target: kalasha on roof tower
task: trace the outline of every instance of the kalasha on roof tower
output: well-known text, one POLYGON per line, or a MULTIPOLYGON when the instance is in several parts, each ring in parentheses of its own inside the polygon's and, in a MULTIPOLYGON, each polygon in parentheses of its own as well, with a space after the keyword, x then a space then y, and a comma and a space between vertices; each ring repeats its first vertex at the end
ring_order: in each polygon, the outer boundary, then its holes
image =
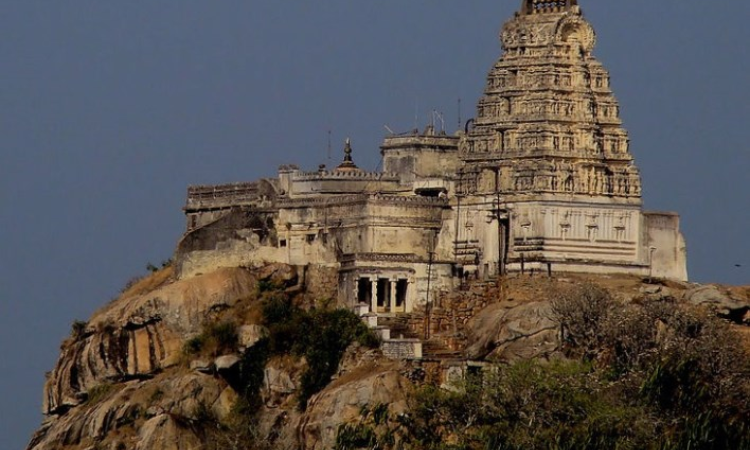
POLYGON ((381 147, 383 171, 369 172, 355 165, 356 145, 347 139, 341 165, 304 172, 294 165, 281 166, 277 177, 233 184, 189 187, 186 207, 187 231, 177 251, 177 269, 184 278, 222 266, 249 266, 275 262, 300 266, 333 268, 338 275, 338 302, 345 306, 365 305, 374 315, 409 312, 457 288, 467 278, 487 279, 511 272, 532 271, 625 274, 687 280, 685 247, 677 213, 643 212, 640 175, 629 149, 629 139, 619 117, 619 105, 611 90, 608 71, 594 58, 595 34, 576 1, 524 0, 521 9, 501 29, 502 55, 490 71, 483 97, 478 102, 476 117, 453 136, 431 124, 423 131, 387 135, 381 147))

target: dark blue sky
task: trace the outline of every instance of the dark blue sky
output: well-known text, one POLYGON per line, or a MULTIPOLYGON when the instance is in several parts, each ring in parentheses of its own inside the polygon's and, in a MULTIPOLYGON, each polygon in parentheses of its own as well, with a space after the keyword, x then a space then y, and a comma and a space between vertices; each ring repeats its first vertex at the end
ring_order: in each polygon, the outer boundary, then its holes
MULTIPOLYGON (((84 319, 114 296, 129 278, 145 271, 146 263, 168 259, 184 227, 181 209, 187 184, 248 180, 274 174, 279 164, 293 162, 310 169, 326 161, 327 130, 331 129, 338 161, 342 139, 351 136, 358 165, 375 170, 379 161, 378 146, 387 125, 398 132, 413 128, 416 108, 423 126, 431 109, 443 110, 451 131, 457 122, 457 98, 463 99, 463 118, 471 117, 487 72, 499 55, 498 30, 521 0, 469 2, 454 0, 311 1, 307 0, 179 0, 111 2, 92 0, 4 0, 0 6, 0 221, 0 299, 0 448, 22 448, 41 419, 39 412, 44 372, 51 369, 73 319, 84 319)), ((599 36, 596 54, 609 70, 644 181, 646 206, 650 209, 679 211, 688 242, 691 276, 697 281, 750 283, 750 174, 750 59, 748 55, 750 2, 580 0, 599 36)))

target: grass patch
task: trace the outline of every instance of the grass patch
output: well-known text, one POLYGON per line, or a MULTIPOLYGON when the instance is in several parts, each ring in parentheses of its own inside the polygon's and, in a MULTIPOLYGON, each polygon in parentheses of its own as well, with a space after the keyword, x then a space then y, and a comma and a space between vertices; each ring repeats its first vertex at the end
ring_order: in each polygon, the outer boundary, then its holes
POLYGON ((173 280, 174 274, 174 270, 172 266, 167 266, 162 269, 156 271, 144 277, 135 277, 128 281, 121 292, 123 298, 147 294, 159 288, 173 280))
POLYGON ((113 392, 116 390, 116 386, 111 383, 103 383, 93 387, 88 390, 86 404, 91 405, 95 405, 99 403, 106 398, 113 392))

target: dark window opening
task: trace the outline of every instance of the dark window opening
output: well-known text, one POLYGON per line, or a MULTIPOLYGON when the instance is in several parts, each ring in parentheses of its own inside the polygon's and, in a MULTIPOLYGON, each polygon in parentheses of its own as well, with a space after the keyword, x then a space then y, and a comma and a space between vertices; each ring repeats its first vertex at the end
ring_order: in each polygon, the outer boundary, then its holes
POLYGON ((360 278, 358 281, 358 302, 368 304, 366 305, 371 305, 372 299, 372 281, 368 278, 360 278))
POLYGON ((380 278, 377 282, 377 306, 380 311, 384 311, 388 310, 390 303, 390 298, 391 294, 390 289, 390 282, 388 279, 380 278))
POLYGON ((314 234, 309 234, 307 235, 306 236, 306 242, 309 244, 313 243, 315 241, 316 237, 316 235, 314 234))
POLYGON ((425 197, 431 197, 436 198, 446 194, 445 188, 425 188, 423 189, 418 189, 414 192, 418 195, 425 197))
POLYGON ((408 280, 404 279, 399 279, 396 284, 396 308, 402 309, 405 307, 406 303, 408 288, 408 280))
POLYGON ((286 247, 287 245, 287 240, 285 239, 281 239, 279 242, 280 247, 286 247))

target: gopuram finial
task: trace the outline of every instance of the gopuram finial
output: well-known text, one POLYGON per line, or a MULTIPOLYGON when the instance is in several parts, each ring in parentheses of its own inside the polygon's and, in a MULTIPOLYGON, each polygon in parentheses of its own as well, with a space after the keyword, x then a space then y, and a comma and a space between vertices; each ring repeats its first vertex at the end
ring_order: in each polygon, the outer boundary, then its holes
POLYGON ((523 0, 522 9, 522 13, 527 15, 545 13, 557 13, 564 12, 575 6, 578 6, 578 0, 523 0))
POLYGON ((353 162, 352 155, 351 139, 350 138, 346 138, 345 143, 344 154, 345 154, 344 158, 344 162, 353 162))

